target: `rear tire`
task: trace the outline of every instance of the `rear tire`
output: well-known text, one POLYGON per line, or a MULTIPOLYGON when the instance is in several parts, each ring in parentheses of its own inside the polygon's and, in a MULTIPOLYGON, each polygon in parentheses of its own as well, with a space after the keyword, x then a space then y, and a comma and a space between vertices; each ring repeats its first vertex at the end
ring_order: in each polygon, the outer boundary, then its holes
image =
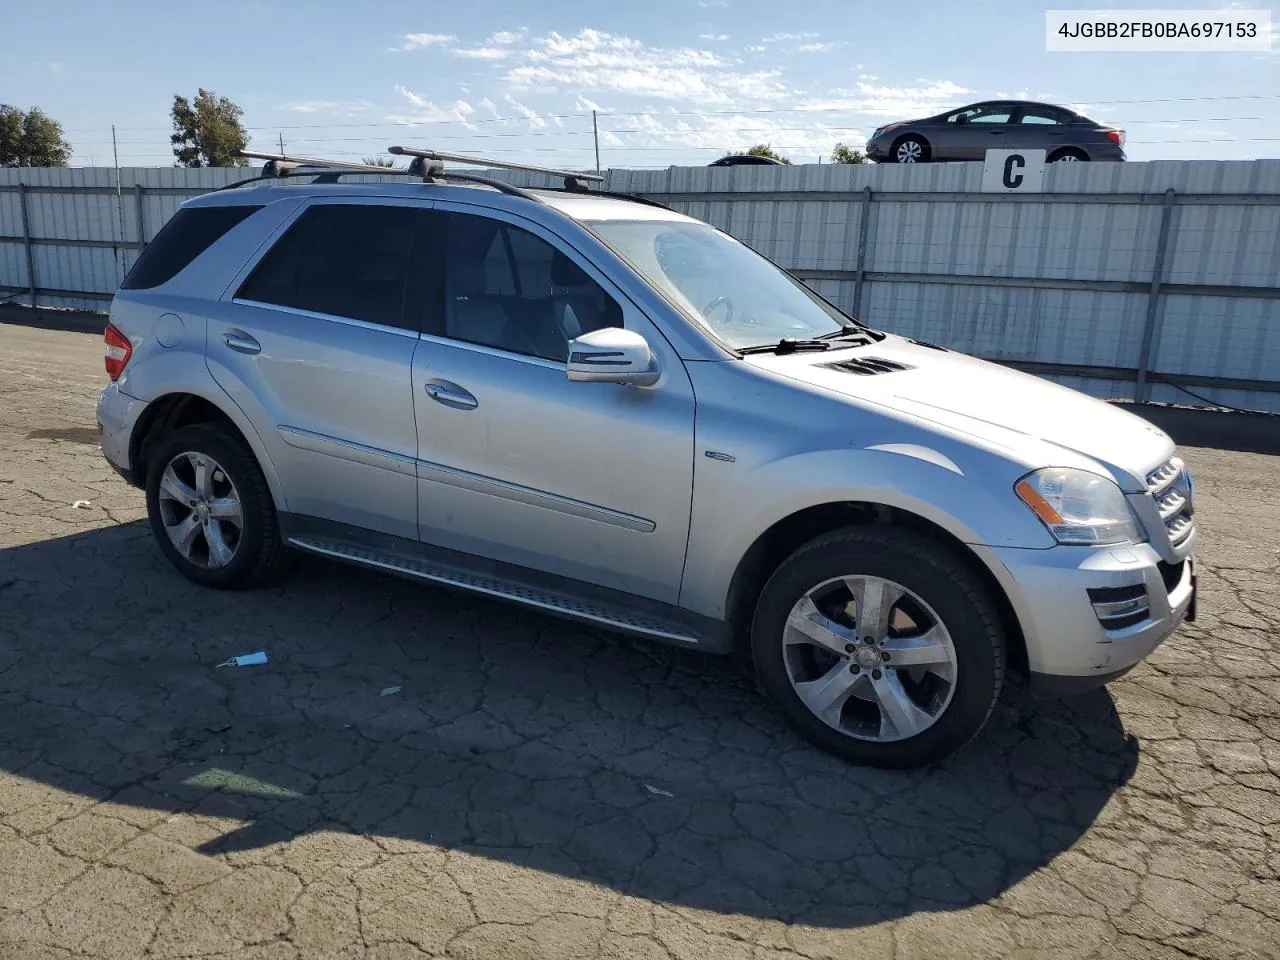
POLYGON ((772 575, 761 593, 751 627, 752 654, 759 683, 781 714, 800 735, 823 750, 850 762, 889 768, 915 767, 935 763, 963 747, 982 729, 1000 693, 1005 673, 1005 640, 994 603, 967 563, 945 546, 916 534, 896 529, 853 527, 820 536, 795 552, 772 575))
POLYGON ((160 441, 149 457, 145 491, 148 512, 153 534, 164 556, 188 579, 205 586, 229 589, 249 587, 264 582, 279 570, 286 552, 282 543, 272 496, 253 452, 235 430, 219 423, 185 426, 160 441))
POLYGON ((899 164, 928 162, 930 158, 930 148, 927 142, 921 137, 911 133, 894 142, 890 152, 890 157, 892 161, 899 164))
POLYGON ((1061 162, 1087 162, 1089 159, 1085 153, 1077 148, 1064 148, 1057 151, 1048 158, 1048 162, 1052 163, 1061 162))

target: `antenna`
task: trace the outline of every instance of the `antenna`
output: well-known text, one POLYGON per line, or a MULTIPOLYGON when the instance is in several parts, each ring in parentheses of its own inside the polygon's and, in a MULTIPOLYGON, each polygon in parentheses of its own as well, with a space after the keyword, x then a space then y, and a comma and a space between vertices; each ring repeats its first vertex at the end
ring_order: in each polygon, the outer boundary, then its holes
POLYGON ((562 179, 566 188, 573 191, 585 192, 584 182, 602 183, 606 178, 596 174, 578 173, 533 165, 492 159, 398 146, 390 146, 387 151, 393 155, 414 157, 427 162, 433 167, 439 163, 441 172, 445 161, 536 173, 562 179))

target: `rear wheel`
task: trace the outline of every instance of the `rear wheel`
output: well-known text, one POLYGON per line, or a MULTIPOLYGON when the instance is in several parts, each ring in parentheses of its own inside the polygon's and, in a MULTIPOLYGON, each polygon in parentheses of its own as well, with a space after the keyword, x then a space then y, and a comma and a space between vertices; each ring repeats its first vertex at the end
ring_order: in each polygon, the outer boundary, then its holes
POLYGON ((219 424, 201 424, 181 428, 162 441, 150 457, 146 488, 146 500, 153 533, 163 553, 184 576, 202 585, 225 588, 249 586, 267 579, 276 569, 284 552, 279 533, 274 505, 267 484, 253 453, 234 430, 219 424))
POLYGON ((891 150, 891 156, 894 162, 902 164, 928 162, 930 155, 930 149, 928 143, 922 138, 916 135, 908 135, 895 142, 891 150))
POLYGON ((1082 151, 1076 148, 1065 148, 1056 152, 1048 158, 1048 162, 1054 163, 1061 162, 1084 162, 1088 161, 1088 156, 1082 151))
POLYGON ((942 545, 902 530, 851 528, 816 538, 785 561, 765 585, 752 624, 752 655, 762 687, 795 730, 820 748, 849 761, 885 767, 913 767, 935 762, 964 746, 983 726, 1000 692, 1005 670, 1004 639, 991 598, 965 562, 942 545))

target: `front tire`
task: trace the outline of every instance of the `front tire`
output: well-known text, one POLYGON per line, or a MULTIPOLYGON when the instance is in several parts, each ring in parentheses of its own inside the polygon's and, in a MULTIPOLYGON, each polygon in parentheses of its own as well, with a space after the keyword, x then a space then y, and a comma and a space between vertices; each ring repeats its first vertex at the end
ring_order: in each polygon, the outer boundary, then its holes
POLYGON ((910 532, 883 528, 847 528, 814 539, 783 562, 764 587, 753 618, 750 641, 758 680, 780 713, 800 735, 825 751, 851 762, 890 768, 917 767, 939 761, 964 746, 982 729, 1000 693, 1005 671, 1005 640, 992 598, 965 561, 943 545, 910 532))
POLYGON ((928 144, 922 137, 912 134, 903 137, 894 143, 890 155, 893 162, 901 164, 929 162, 930 156, 930 149, 928 144))
POLYGON ((179 429, 162 441, 150 457, 146 486, 146 503, 153 534, 164 555, 185 577, 201 585, 219 588, 242 588, 263 582, 276 571, 284 554, 274 505, 266 480, 252 452, 236 431, 220 424, 198 424, 179 429))
POLYGON ((1089 158, 1084 152, 1076 148, 1064 148, 1051 155, 1048 159, 1048 163, 1069 162, 1087 162, 1089 158))

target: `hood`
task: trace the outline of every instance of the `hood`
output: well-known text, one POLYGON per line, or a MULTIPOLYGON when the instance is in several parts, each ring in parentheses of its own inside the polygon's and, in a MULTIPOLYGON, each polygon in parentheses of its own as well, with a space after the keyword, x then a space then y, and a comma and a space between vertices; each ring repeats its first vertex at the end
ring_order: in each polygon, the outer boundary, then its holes
POLYGON ((1144 491, 1146 473, 1173 455, 1174 444, 1166 433, 1139 417, 1113 405, 1043 379, 961 354, 920 345, 901 337, 891 335, 871 346, 812 353, 750 355, 746 361, 775 373, 840 394, 890 408, 931 423, 1015 450, 1031 438, 1096 461, 1108 469, 1126 492, 1144 491), (829 365, 846 362, 877 372, 864 373, 841 370, 829 365), (900 363, 907 369, 877 370, 900 363), (881 359, 889 364, 869 363, 881 359))

